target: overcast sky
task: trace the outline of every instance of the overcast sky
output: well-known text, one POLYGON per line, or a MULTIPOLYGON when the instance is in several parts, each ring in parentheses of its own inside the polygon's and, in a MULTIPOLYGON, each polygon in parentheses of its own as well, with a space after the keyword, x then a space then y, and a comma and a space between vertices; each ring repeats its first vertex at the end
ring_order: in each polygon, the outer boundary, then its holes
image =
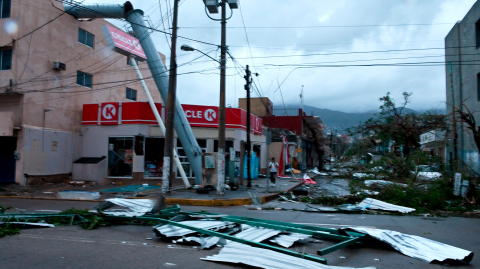
MULTIPOLYGON (((420 110, 445 107, 445 67, 440 64, 433 66, 351 66, 358 65, 439 62, 444 61, 444 38, 457 20, 461 20, 476 0, 338 0, 334 1, 312 0, 241 0, 241 10, 234 10, 232 18, 227 22, 227 44, 232 55, 244 69, 247 64, 260 75, 254 79, 258 90, 254 90, 252 97, 268 96, 279 109, 285 105, 300 105, 299 95, 303 85, 306 105, 348 112, 363 112, 377 109, 380 103, 377 99, 389 91, 399 101, 403 91, 413 92, 410 108, 420 110), (316 68, 294 68, 306 64, 314 64, 316 68), (243 28, 242 13, 246 29, 243 28)), ((198 72, 179 76, 177 94, 180 102, 190 104, 219 105, 219 72, 217 63, 203 56, 191 64, 179 68, 179 73, 198 72)), ((182 0, 179 13, 179 35, 213 44, 220 45, 220 23, 209 19, 205 13, 203 0, 182 0)), ((173 7, 173 0, 150 1, 144 0, 132 0, 134 7, 143 9, 157 29, 171 28, 171 20, 165 20, 173 7), (161 22, 162 17, 165 21, 165 26, 161 22)), ((228 58, 227 85, 227 104, 238 107, 238 98, 245 97, 243 74, 239 75, 232 60, 228 58)), ((192 60, 201 55, 197 52, 180 52, 180 45, 187 44, 217 58, 221 57, 217 47, 179 38, 177 64, 181 64, 192 60)), ((166 36, 161 33, 154 33, 157 49, 169 58, 170 50, 166 36)), ((100 0, 95 3, 120 3, 124 1, 100 0)), ((211 16, 219 19, 219 14, 211 16)), ((120 26, 119 21, 111 21, 120 26)))

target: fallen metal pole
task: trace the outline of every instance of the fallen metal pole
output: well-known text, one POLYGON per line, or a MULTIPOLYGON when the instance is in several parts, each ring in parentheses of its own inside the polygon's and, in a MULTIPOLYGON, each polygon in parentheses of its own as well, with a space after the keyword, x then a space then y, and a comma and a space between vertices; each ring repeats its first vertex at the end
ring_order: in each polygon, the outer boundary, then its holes
MULTIPOLYGON (((148 101, 157 121, 161 131, 164 135, 165 137, 166 128, 156 107, 152 97, 150 93, 142 75, 139 69, 135 59, 134 56, 130 56, 130 61, 139 79, 143 89, 148 101)), ((175 163, 179 171, 185 185, 187 189, 191 187, 182 165, 175 149, 174 148, 173 152, 175 163)))
MULTIPOLYGON (((133 32, 140 42, 147 58, 147 63, 151 72, 154 81, 164 101, 168 100, 168 81, 166 73, 168 72, 162 61, 151 36, 151 31, 150 27, 146 25, 143 10, 134 9, 131 3, 128 0, 123 6, 115 5, 103 5, 99 4, 81 5, 74 3, 65 3, 65 12, 73 16, 78 19, 87 18, 123 18, 131 24, 133 32)), ((175 119, 174 123, 178 138, 183 146, 184 150, 195 176, 196 184, 202 184, 202 172, 201 159, 202 151, 198 144, 181 104, 177 98, 175 105, 175 119)))
MULTIPOLYGON (((324 264, 327 264, 327 261, 324 259, 304 254, 277 247, 265 244, 247 240, 219 232, 203 229, 180 223, 173 221, 162 219, 158 219, 158 222, 190 230, 203 234, 219 237, 225 239, 243 244, 249 245, 255 247, 272 250, 281 253, 292 256, 306 259, 324 264)), ((137 220, 141 220, 145 217, 137 217, 137 220)))

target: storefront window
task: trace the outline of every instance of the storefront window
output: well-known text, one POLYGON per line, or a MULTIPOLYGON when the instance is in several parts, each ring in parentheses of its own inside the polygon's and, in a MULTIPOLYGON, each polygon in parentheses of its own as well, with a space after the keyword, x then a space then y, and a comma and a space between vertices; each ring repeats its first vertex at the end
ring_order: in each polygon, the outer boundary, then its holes
POLYGON ((108 176, 113 177, 132 177, 133 158, 134 137, 110 137, 108 145, 108 176))
MULTIPOLYGON (((188 178, 189 177, 194 177, 194 174, 190 164, 188 160, 182 145, 179 139, 177 139, 177 153, 181 163, 188 178)), ((207 149, 207 143, 206 139, 197 139, 197 142, 201 149, 203 153, 206 153, 207 149)), ((177 167, 176 177, 181 177, 177 167)))

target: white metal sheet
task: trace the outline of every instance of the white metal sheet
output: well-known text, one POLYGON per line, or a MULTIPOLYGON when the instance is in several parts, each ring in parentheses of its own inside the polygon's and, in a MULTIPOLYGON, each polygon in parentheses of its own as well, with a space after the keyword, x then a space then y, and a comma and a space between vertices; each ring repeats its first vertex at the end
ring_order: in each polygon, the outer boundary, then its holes
MULTIPOLYGON (((354 269, 351 267, 346 267, 330 266, 300 258, 295 257, 270 250, 253 247, 246 245, 229 241, 227 245, 223 247, 219 254, 202 258, 203 260, 212 261, 225 262, 239 264, 244 264, 260 268, 271 269, 354 269)), ((366 267, 362 269, 375 269, 375 267, 366 267)))
POLYGON ((415 211, 415 209, 396 205, 384 202, 376 199, 370 198, 366 198, 361 202, 357 205, 359 206, 366 209, 373 209, 389 211, 394 211, 404 213, 408 213, 414 211, 415 211))
POLYGON ((453 260, 465 262, 470 262, 473 257, 473 252, 462 249, 442 243, 418 236, 400 233, 395 231, 362 227, 351 227, 347 229, 366 234, 383 242, 387 243, 400 252, 406 255, 429 263, 433 261, 445 262, 443 261, 453 260))
MULTIPOLYGON (((232 222, 218 221, 209 221, 211 220, 200 221, 194 220, 196 221, 183 221, 179 223, 191 226, 198 228, 211 230, 216 231, 226 228, 233 227, 236 225, 232 222)), ((170 225, 166 224, 168 225, 156 226, 154 228, 158 236, 158 233, 167 237, 179 236, 183 236, 188 234, 197 233, 191 230, 170 225)))
POLYGON ((282 234, 275 237, 269 240, 271 242, 275 243, 284 247, 287 248, 291 247, 296 241, 306 239, 310 237, 310 235, 308 235, 297 233, 292 233, 290 234, 282 234))

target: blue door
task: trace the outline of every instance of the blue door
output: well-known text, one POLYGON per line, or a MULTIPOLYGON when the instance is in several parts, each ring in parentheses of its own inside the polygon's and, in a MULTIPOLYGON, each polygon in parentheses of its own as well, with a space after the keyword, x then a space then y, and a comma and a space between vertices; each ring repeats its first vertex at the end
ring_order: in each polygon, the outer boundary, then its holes
POLYGON ((4 183, 15 182, 15 169, 16 161, 14 157, 14 153, 16 149, 17 137, 0 137, 0 183, 4 183))

